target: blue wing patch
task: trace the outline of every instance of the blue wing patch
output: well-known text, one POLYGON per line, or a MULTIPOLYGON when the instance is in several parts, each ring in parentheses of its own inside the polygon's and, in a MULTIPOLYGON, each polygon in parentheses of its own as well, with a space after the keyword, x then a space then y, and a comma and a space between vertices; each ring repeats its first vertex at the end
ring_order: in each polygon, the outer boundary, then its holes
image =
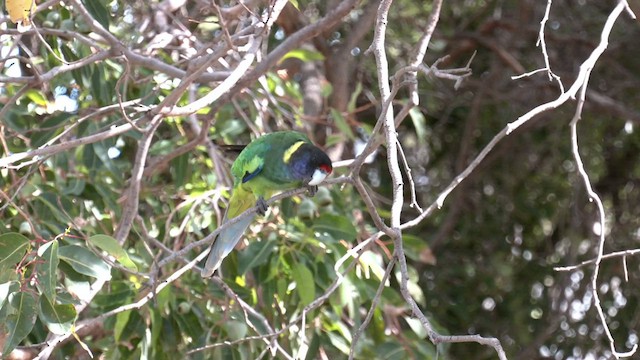
POLYGON ((263 167, 262 165, 258 167, 252 172, 246 171, 242 178, 242 183, 246 183, 248 181, 252 179, 260 173, 263 167))

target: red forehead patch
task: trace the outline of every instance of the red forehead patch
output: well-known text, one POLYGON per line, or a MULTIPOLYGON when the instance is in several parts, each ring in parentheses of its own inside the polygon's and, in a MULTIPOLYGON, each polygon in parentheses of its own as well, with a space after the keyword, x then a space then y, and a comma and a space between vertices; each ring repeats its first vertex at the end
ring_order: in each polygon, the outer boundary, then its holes
POLYGON ((323 164, 319 166, 319 169, 324 172, 328 174, 330 174, 332 171, 332 166, 327 164, 323 164))

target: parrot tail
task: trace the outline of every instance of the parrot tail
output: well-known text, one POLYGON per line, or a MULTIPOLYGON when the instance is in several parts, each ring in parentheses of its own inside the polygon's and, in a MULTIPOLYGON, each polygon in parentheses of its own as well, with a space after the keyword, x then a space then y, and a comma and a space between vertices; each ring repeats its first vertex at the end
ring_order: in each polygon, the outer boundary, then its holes
MULTIPOLYGON (((213 243, 207 259, 201 273, 202 278, 210 278, 220 266, 225 257, 234 249, 245 231, 256 216, 252 215, 244 218, 219 233, 213 243)), ((228 219, 232 219, 243 212, 255 205, 255 195, 238 187, 234 191, 229 203, 229 205, 222 222, 224 226, 228 219)))

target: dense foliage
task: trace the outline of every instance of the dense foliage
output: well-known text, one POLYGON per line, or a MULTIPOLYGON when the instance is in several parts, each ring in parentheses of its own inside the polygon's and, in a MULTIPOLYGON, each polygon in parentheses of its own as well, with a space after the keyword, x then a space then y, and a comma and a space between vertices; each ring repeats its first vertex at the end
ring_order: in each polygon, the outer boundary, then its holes
POLYGON ((498 340, 509 359, 612 358, 608 328, 619 352, 630 351, 638 342, 640 264, 635 256, 640 238, 639 139, 636 127, 640 121, 638 23, 625 11, 616 19, 606 50, 592 72, 577 132, 579 152, 594 189, 603 200, 606 222, 600 225, 598 208, 589 196, 573 150, 570 124, 579 101, 570 100, 542 112, 506 135, 505 127, 537 106, 559 98, 579 78, 582 63, 590 56, 616 3, 595 1, 549 3, 538 1, 477 1, 432 3, 398 0, 391 4, 386 22, 379 21, 386 1, 154 1, 56 0, 37 3, 32 12, 33 27, 19 32, 7 15, 0 20, 0 353, 45 358, 167 359, 182 358, 275 358, 494 359, 498 348, 474 342, 450 343, 435 335, 477 335, 498 340), (229 169, 237 149, 224 146, 245 144, 261 134, 286 129, 304 132, 336 161, 333 177, 313 198, 302 190, 286 194, 251 226, 242 245, 223 262, 221 276, 203 280, 195 267, 222 219, 231 184, 229 169), (602 227, 606 228, 604 253, 627 252, 602 260, 596 281, 607 328, 596 310, 592 288, 593 262, 571 269, 555 269, 596 259, 602 227), (351 162, 366 141, 377 146, 366 164, 351 162), (394 216, 401 221, 403 252, 396 249, 394 216), (424 59, 416 49, 432 31, 438 19, 424 59), (395 168, 402 170, 405 191, 398 197, 395 168), (388 55, 389 77, 380 61, 380 48, 388 55), (542 47, 535 47, 547 9, 542 47), (547 52, 550 70, 511 78, 544 67, 547 52), (392 83, 391 99, 387 99, 381 81, 392 83), (387 105, 398 120, 384 123, 387 105), (407 68, 415 58, 426 68, 407 68), (474 162, 488 143, 486 156, 474 162), (400 160, 388 162, 399 149, 400 160), (442 195, 452 181, 455 189, 442 195))

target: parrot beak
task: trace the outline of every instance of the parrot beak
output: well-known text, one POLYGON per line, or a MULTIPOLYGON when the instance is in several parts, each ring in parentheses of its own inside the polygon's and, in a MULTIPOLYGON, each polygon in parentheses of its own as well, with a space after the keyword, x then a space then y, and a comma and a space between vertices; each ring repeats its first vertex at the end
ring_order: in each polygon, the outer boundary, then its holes
POLYGON ((316 186, 320 184, 332 171, 332 166, 323 165, 321 166, 315 170, 310 181, 309 181, 308 185, 312 186, 316 186))

